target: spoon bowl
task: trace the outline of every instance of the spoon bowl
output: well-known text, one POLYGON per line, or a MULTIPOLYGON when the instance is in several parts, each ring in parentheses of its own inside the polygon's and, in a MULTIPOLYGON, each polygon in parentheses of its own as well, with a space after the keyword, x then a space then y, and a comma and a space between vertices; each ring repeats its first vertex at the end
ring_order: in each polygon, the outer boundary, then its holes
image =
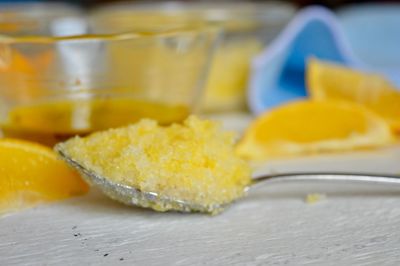
POLYGON ((106 195, 112 199, 128 205, 136 206, 153 209, 157 211, 168 211, 191 212, 216 213, 220 212, 225 208, 227 204, 221 204, 203 205, 179 199, 173 199, 160 195, 156 192, 142 191, 134 187, 114 182, 95 172, 86 168, 80 163, 68 155, 63 149, 61 145, 56 145, 55 150, 66 163, 77 170, 84 179, 90 184, 98 188, 106 195))
MULTIPOLYGON (((56 145, 55 150, 66 163, 77 170, 86 181, 93 186, 97 187, 105 194, 112 199, 128 205, 137 206, 145 208, 150 208, 159 211, 197 212, 216 214, 221 212, 231 203, 215 204, 200 204, 179 199, 170 198, 160 195, 156 192, 152 191, 142 191, 138 188, 114 182, 94 171, 88 169, 66 153, 61 145, 56 145)), ((279 182, 301 182, 312 181, 316 182, 323 181, 335 181, 353 183, 360 183, 380 184, 392 186, 395 185, 400 185, 400 176, 394 175, 367 174, 353 173, 329 173, 295 173, 277 174, 263 175, 259 177, 255 177, 250 185, 255 186, 265 183, 271 184, 279 182)), ((246 186, 245 190, 249 189, 246 186)))

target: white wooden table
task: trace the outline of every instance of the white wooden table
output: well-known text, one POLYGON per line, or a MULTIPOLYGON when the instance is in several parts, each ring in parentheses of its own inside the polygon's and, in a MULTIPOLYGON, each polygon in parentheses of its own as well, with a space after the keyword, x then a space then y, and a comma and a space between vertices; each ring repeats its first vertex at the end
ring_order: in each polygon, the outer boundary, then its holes
MULTIPOLYGON (((0 218, 0 265, 210 265, 400 265, 400 186, 390 188, 343 184, 291 184, 287 183, 261 187, 250 192, 247 197, 234 204, 223 213, 214 217, 198 214, 160 213, 142 209, 123 206, 108 199, 95 190, 86 196, 54 204, 42 206, 6 216, 0 218), (327 199, 313 204, 308 204, 304 201, 306 194, 314 192, 327 193, 327 199)), ((323 170, 400 173, 400 148, 396 147, 379 151, 271 162, 258 168, 258 173, 303 170, 323 170)), ((239 130, 245 125, 246 117, 224 117, 225 126, 239 130)))

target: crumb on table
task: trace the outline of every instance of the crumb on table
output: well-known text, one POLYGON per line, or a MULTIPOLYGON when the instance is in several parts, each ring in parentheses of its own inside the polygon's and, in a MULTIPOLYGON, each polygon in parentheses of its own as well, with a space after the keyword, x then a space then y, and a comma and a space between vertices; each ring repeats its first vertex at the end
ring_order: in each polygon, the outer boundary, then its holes
POLYGON ((326 199, 326 194, 316 193, 310 193, 306 195, 305 202, 309 204, 313 204, 321 201, 326 199))

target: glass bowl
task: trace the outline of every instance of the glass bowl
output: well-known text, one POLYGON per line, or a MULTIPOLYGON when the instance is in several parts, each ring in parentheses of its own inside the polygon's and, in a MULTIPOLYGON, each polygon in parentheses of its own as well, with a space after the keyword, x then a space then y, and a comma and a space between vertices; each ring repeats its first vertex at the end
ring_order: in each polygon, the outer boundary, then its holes
POLYGON ((136 27, 152 25, 158 27, 176 23, 193 23, 193 21, 205 21, 222 27, 224 31, 222 39, 214 57, 202 102, 202 110, 208 112, 242 110, 247 109, 245 91, 247 85, 249 70, 249 65, 251 58, 269 43, 275 37, 291 18, 296 10, 290 4, 279 2, 254 3, 246 2, 155 2, 147 3, 127 2, 108 4, 93 10, 90 15, 92 26, 113 30, 117 29, 125 31, 136 27))
POLYGON ((78 134, 83 135, 96 131, 125 125, 143 118, 157 119, 162 125, 184 120, 194 109, 204 86, 208 66, 218 35, 218 30, 206 24, 189 25, 169 27, 113 33, 99 29, 89 31, 85 34, 72 36, 28 35, 17 36, 2 35, 0 39, 0 125, 5 136, 28 139, 52 146, 56 143, 78 134))

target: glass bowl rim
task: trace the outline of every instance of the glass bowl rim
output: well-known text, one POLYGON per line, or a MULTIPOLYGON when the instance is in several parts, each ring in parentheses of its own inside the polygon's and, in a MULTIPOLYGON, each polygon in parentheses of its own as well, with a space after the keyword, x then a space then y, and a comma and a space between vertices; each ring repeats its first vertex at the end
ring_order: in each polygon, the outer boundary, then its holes
POLYGON ((206 33, 218 36, 221 31, 221 27, 210 23, 200 23, 202 24, 190 25, 184 25, 173 28, 156 31, 157 30, 131 30, 113 33, 109 33, 101 34, 93 33, 63 36, 39 35, 10 36, 6 34, 0 34, 0 44, 27 43, 42 44, 75 41, 110 41, 108 42, 125 40, 156 39, 166 39, 175 38, 181 36, 194 36, 206 33))

